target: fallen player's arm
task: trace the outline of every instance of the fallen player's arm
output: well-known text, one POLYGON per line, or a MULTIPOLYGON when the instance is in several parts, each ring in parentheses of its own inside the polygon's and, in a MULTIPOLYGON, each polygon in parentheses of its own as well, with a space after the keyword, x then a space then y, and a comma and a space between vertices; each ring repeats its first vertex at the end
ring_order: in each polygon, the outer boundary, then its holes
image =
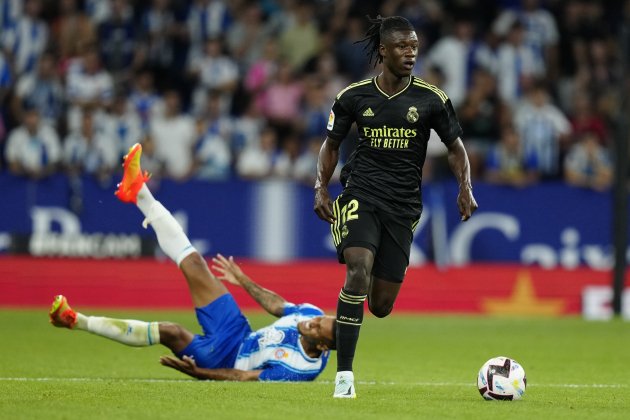
POLYGON ((262 371, 258 370, 248 371, 230 368, 210 369, 198 367, 193 359, 185 355, 182 359, 168 356, 164 356, 159 359, 161 364, 179 371, 197 379, 204 380, 229 381, 257 381, 262 371))
POLYGON ((283 317, 286 300, 274 292, 262 287, 249 278, 234 261, 232 257, 228 259, 219 254, 213 260, 214 264, 212 268, 221 274, 218 278, 233 284, 238 285, 244 288, 247 293, 262 307, 269 313, 277 317, 283 317))

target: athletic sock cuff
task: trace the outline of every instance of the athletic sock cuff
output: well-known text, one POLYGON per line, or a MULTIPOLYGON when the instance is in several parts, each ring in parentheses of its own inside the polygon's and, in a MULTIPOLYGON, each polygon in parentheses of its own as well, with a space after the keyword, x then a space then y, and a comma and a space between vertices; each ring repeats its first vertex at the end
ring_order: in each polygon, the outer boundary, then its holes
POLYGON ((358 305, 363 303, 366 299, 368 295, 356 295, 346 291, 342 288, 339 295, 339 300, 346 303, 350 304, 354 304, 358 305))

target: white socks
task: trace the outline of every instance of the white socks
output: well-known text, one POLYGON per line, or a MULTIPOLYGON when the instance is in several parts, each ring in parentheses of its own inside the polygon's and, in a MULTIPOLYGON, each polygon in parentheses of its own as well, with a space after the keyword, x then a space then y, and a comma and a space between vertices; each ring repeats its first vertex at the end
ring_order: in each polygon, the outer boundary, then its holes
POLYGON ((77 322, 75 328, 81 330, 85 330, 97 335, 102 336, 127 345, 139 347, 160 344, 159 326, 158 322, 148 322, 133 320, 125 320, 102 317, 90 316, 86 316, 77 312, 77 322))
POLYGON ((161 249, 179 266, 185 257, 197 251, 192 245, 179 224, 169 211, 158 201, 154 198, 147 186, 144 183, 137 196, 137 205, 145 217, 142 225, 146 228, 150 223, 155 232, 161 249))

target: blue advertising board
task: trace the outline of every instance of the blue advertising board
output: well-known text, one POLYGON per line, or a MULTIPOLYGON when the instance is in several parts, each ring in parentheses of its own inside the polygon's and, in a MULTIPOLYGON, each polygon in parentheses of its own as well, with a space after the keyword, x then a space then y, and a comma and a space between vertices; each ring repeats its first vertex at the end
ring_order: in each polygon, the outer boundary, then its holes
MULTIPOLYGON (((461 223, 456 205, 457 187, 454 183, 436 183, 423 186, 424 210, 413 244, 410 264, 419 265, 433 261, 442 265, 465 265, 471 262, 509 262, 568 268, 584 265, 597 269, 608 269, 612 263, 612 194, 569 187, 561 183, 547 183, 520 189, 475 183, 475 196, 480 206, 478 212, 467 222, 461 223)), ((313 211, 313 191, 310 187, 286 181, 251 182, 238 180, 212 183, 201 181, 177 182, 165 180, 151 185, 154 195, 176 216, 196 247, 206 255, 217 253, 274 261, 317 258, 336 258, 328 225, 317 218, 313 211)), ((135 206, 122 204, 113 196, 114 185, 101 185, 92 178, 84 177, 80 183, 81 206, 77 207, 69 180, 61 175, 38 181, 32 181, 1 174, 0 179, 0 252, 26 252, 36 255, 98 257, 131 257, 153 253, 156 248, 153 233, 141 227, 142 215, 135 206)), ((332 185, 331 194, 338 194, 341 187, 332 185)))

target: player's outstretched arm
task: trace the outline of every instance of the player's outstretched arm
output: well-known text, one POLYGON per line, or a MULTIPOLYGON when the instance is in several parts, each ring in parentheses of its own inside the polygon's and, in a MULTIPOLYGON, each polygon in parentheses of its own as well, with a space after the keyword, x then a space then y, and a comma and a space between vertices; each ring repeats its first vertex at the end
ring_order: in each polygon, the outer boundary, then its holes
POLYGON ((332 209, 332 203, 328 191, 328 185, 338 162, 340 142, 331 139, 327 136, 319 152, 317 168, 317 176, 314 188, 315 192, 314 209, 319 218, 332 224, 335 220, 332 209))
POLYGON ((477 203, 473 196, 470 172, 470 166, 467 154, 460 137, 447 146, 448 150, 448 159, 449 165, 459 184, 459 190, 457 202, 462 221, 467 221, 478 207, 477 203))
POLYGON ((213 260, 213 264, 212 269, 216 271, 220 274, 218 278, 229 283, 243 287, 249 295, 253 297, 259 305, 272 315, 279 317, 283 316, 286 300, 274 292, 262 287, 249 278, 234 261, 233 257, 226 258, 219 253, 213 260))
POLYGON ((201 368, 197 366, 193 358, 186 356, 181 359, 169 356, 163 356, 159 359, 161 364, 179 371, 197 379, 206 380, 229 381, 254 381, 258 380, 262 370, 247 371, 233 368, 213 369, 201 368))

